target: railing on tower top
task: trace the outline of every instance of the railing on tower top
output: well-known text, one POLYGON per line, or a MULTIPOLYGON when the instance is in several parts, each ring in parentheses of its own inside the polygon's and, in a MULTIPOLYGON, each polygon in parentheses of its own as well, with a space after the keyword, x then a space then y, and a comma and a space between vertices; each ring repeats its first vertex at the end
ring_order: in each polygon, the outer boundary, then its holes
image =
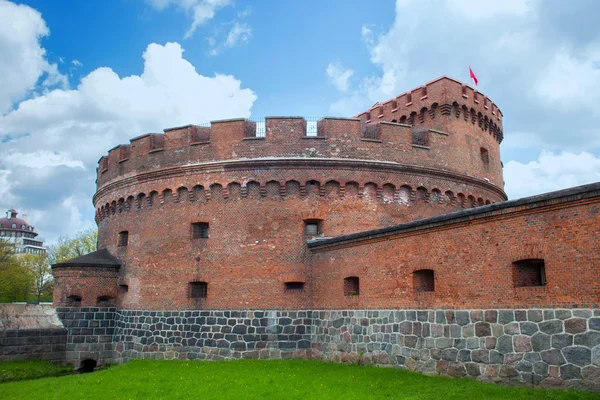
MULTIPOLYGON (((267 128, 265 118, 252 118, 247 120, 245 136, 248 138, 265 138, 267 128)), ((309 117, 304 117, 305 125, 305 137, 320 137, 325 136, 323 118, 309 117)), ((368 123, 361 121, 361 137, 367 139, 379 139, 380 133, 380 129, 377 123, 368 123)), ((209 140, 211 123, 201 123, 196 126, 194 133, 194 140, 199 142, 209 140)), ((298 117, 292 117, 295 119, 298 117)))
MULTIPOLYGON (((246 129, 246 137, 254 137, 261 138, 266 137, 266 124, 264 118, 254 118, 250 119, 246 129)), ((308 117, 303 118, 306 122, 306 136, 313 137, 320 136, 319 133, 318 122, 322 118, 308 117)))

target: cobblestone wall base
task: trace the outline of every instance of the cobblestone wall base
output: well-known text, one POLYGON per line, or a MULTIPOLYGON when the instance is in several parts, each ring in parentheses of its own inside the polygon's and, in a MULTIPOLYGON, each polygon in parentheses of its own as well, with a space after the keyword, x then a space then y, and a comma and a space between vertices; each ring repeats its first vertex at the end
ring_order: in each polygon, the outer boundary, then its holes
POLYGON ((600 391, 600 310, 581 309, 439 310, 339 310, 319 311, 229 310, 148 311, 82 308, 78 309, 58 309, 59 315, 69 332, 67 343, 67 361, 78 362, 90 357, 101 362, 124 361, 136 358, 157 359, 204 359, 208 360, 247 359, 314 358, 332 361, 393 366, 430 374, 472 378, 486 381, 549 387, 571 387, 600 391))

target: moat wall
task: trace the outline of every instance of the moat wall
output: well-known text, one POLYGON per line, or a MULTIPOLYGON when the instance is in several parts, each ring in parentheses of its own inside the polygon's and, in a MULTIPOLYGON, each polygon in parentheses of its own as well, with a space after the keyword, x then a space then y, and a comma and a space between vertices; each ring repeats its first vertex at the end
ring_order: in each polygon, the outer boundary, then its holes
POLYGON ((67 347, 67 361, 77 364, 88 358, 102 362, 121 362, 136 358, 157 359, 199 359, 203 360, 313 358, 334 361, 398 367, 429 374, 437 374, 513 384, 565 387, 600 390, 600 309, 424 310, 300 310, 296 311, 256 310, 208 310, 164 311, 119 310, 112 308, 59 308, 58 312, 69 332, 67 347))

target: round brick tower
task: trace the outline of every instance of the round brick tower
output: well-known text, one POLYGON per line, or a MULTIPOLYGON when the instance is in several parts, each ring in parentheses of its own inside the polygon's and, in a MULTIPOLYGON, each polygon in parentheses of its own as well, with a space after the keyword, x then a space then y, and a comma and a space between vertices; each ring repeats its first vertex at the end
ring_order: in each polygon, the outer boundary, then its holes
MULTIPOLYGON (((98 249, 106 249, 121 260, 116 303, 123 309, 303 309, 312 307, 313 270, 306 240, 340 235, 378 228, 505 200, 499 146, 502 139, 502 113, 487 97, 453 79, 443 77, 361 113, 355 118, 324 118, 316 122, 313 135, 307 135, 307 121, 300 117, 267 117, 264 123, 264 135, 254 122, 243 119, 212 121, 210 127, 190 126, 168 129, 162 134, 149 134, 131 139, 129 144, 115 147, 99 161, 97 189, 94 199, 99 230, 98 249)), ((95 305, 97 299, 82 294, 82 305, 95 305)))

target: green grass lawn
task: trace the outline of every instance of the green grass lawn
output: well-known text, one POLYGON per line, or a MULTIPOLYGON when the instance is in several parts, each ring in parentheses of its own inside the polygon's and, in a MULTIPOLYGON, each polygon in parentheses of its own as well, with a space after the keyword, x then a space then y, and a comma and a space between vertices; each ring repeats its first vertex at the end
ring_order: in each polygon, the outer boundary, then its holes
POLYGON ((396 369, 370 367, 304 360, 203 362, 199 361, 140 361, 131 362, 93 373, 27 381, 5 383, 0 385, 0 399, 11 399, 124 399, 252 399, 256 398, 309 400, 316 399, 481 399, 600 399, 600 395, 585 392, 523 388, 513 388, 465 379, 451 379, 428 376, 396 369))
MULTIPOLYGON (((0 362, 0 383, 48 377, 60 376, 70 374, 73 372, 73 366, 68 366, 60 365, 47 361, 39 361, 14 361, 0 362)), ((0 395, 2 392, 0 389, 0 395)))

